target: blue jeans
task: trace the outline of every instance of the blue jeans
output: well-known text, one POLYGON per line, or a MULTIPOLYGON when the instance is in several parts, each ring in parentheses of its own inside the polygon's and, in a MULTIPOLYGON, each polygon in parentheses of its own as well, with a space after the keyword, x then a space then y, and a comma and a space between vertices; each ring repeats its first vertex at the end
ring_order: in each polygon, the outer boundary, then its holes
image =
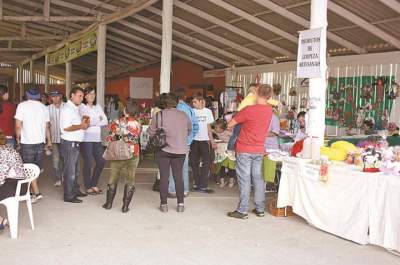
POLYGON ((265 210, 265 186, 264 179, 262 175, 262 168, 263 154, 238 153, 236 157, 236 166, 237 178, 239 189, 240 196, 237 211, 241 213, 246 213, 248 212, 250 196, 251 192, 251 185, 252 179, 254 186, 254 201, 255 207, 257 211, 262 212, 265 210))
POLYGON ((52 146, 52 169, 54 181, 61 181, 62 179, 62 175, 63 161, 61 149, 61 145, 58 143, 53 143, 52 146))
MULTIPOLYGON (((184 193, 188 193, 189 191, 189 175, 188 154, 186 154, 185 160, 182 168, 182 172, 184 187, 184 193)), ((171 193, 175 194, 176 192, 175 188, 175 184, 172 173, 172 169, 170 169, 169 181, 168 192, 171 193)))
POLYGON ((85 187, 87 190, 93 187, 97 187, 97 184, 100 176, 105 165, 105 161, 103 157, 104 150, 101 142, 81 142, 81 151, 83 158, 84 165, 83 166, 83 175, 85 187), (93 163, 93 158, 95 161, 95 166, 92 173, 93 163))
POLYGON ((61 139, 61 151, 63 152, 64 166, 63 174, 64 180, 63 186, 64 188, 64 200, 68 200, 76 197, 76 195, 79 191, 79 186, 77 182, 77 175, 79 164, 80 142, 76 142, 68 141, 61 139))
POLYGON ((45 145, 46 144, 42 143, 40 144, 21 144, 21 153, 22 159, 24 163, 32 163, 36 165, 42 170, 42 166, 44 158, 45 149, 45 145))
POLYGON ((240 124, 237 124, 233 129, 232 135, 229 140, 227 148, 227 150, 234 151, 235 149, 236 142, 238 137, 239 137, 240 131, 240 124))

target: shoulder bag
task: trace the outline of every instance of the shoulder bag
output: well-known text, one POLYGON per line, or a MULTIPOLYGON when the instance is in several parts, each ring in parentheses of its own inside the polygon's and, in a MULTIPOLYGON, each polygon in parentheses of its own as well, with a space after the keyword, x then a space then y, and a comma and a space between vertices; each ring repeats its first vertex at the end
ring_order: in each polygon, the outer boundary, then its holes
POLYGON ((150 136, 149 141, 146 148, 152 151, 158 151, 167 146, 166 138, 166 134, 163 128, 163 113, 164 112, 160 111, 160 115, 158 114, 156 114, 156 124, 157 128, 155 133, 151 138, 150 136), (161 116, 161 125, 159 128, 158 123, 158 116, 161 116))

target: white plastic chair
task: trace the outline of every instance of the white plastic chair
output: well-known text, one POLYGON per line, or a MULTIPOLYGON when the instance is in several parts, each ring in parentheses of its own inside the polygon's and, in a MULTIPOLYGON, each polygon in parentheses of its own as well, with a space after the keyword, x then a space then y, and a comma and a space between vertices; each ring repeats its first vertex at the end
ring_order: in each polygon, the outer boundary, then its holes
POLYGON ((0 200, 0 204, 6 205, 11 238, 16 239, 18 235, 18 220, 19 206, 19 202, 26 201, 28 211, 32 230, 34 230, 34 223, 32 210, 32 206, 30 192, 30 186, 32 181, 39 177, 40 169, 37 165, 28 163, 29 164, 24 164, 24 174, 26 175, 26 179, 20 180, 18 181, 15 196, 13 197, 9 197, 1 201, 0 200), (20 196, 21 186, 26 183, 27 185, 27 189, 26 194, 20 196))

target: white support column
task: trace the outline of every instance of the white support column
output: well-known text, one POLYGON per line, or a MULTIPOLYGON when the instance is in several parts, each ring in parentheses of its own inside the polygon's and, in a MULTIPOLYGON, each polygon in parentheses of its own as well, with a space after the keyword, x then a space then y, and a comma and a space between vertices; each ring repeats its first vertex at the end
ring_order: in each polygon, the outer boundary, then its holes
POLYGON ((105 85, 105 69, 106 47, 106 34, 107 26, 102 24, 100 24, 98 28, 97 41, 97 79, 96 92, 97 102, 100 106, 104 107, 105 85))
POLYGON ((313 137, 318 137, 317 143, 322 146, 324 140, 325 126, 325 99, 327 84, 326 69, 327 71, 326 58, 326 48, 327 16, 327 0, 311 0, 311 16, 310 29, 322 28, 320 44, 321 44, 320 53, 320 58, 322 77, 318 78, 310 78, 309 87, 309 92, 310 102, 315 102, 315 107, 309 110, 308 115, 308 120, 306 121, 308 134, 313 137))
POLYGON ((30 62, 30 77, 29 82, 33 84, 35 83, 34 67, 34 62, 32 59, 30 62))
POLYGON ((163 0, 162 21, 162 43, 161 62, 160 85, 160 93, 170 93, 170 79, 171 69, 172 47, 172 28, 173 6, 173 1, 163 0))
POLYGON ((45 54, 45 85, 44 83, 45 87, 45 93, 48 93, 49 87, 49 71, 48 67, 49 69, 48 62, 48 54, 45 54))
POLYGON ((70 92, 72 88, 72 65, 71 61, 67 61, 69 62, 66 62, 66 84, 65 82, 66 88, 65 95, 68 100, 70 97, 70 92))
POLYGON ((23 65, 19 65, 18 74, 19 93, 19 99, 21 102, 24 95, 23 77, 23 65))

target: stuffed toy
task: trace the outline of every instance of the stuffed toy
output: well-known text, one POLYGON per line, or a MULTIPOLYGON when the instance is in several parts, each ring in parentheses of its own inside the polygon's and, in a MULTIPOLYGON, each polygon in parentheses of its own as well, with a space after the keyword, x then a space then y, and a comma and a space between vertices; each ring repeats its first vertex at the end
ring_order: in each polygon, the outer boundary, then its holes
POLYGON ((362 156, 363 166, 363 171, 366 172, 370 173, 379 172, 379 169, 381 165, 382 159, 382 154, 374 148, 368 148, 363 152, 362 156))

